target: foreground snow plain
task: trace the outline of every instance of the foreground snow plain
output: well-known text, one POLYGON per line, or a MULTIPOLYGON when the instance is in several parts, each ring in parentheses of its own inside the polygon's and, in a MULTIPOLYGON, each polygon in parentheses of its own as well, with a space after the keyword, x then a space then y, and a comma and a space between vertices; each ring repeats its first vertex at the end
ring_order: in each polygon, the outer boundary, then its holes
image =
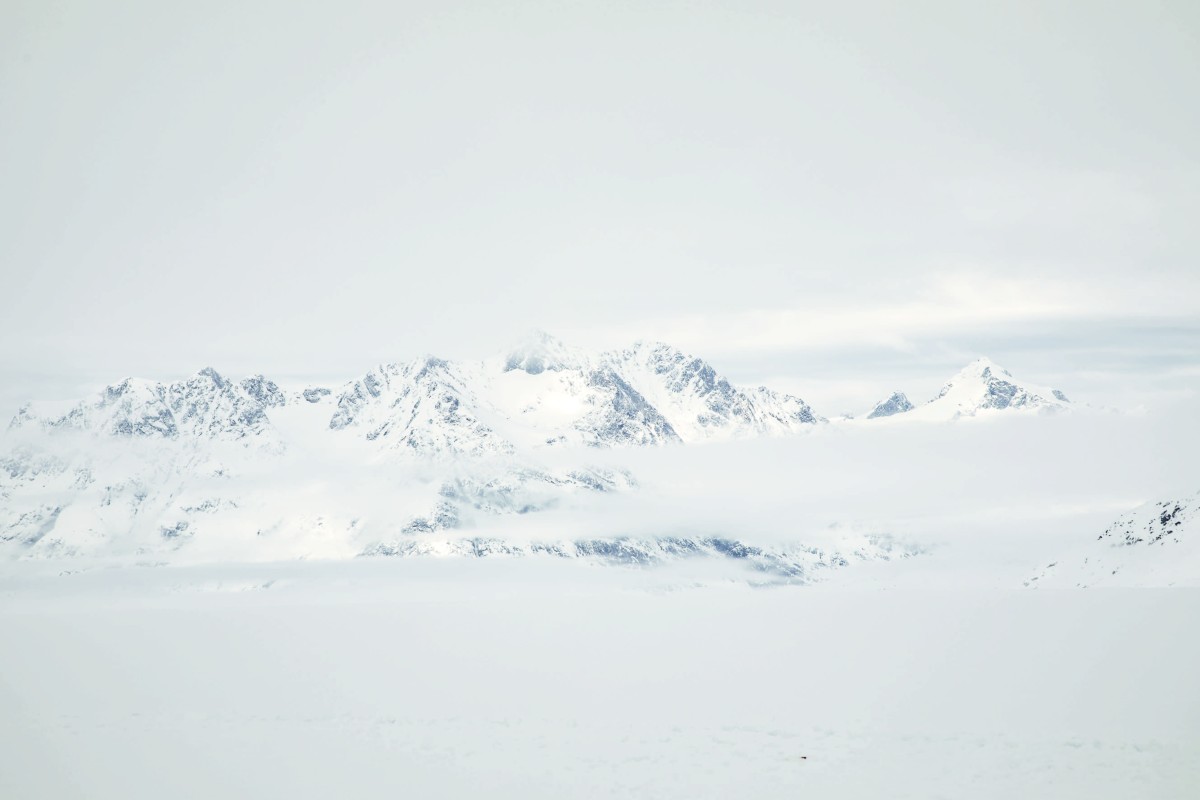
POLYGON ((60 798, 259 797, 727 798, 732 797, 1187 798, 1200 786, 1200 641, 1193 635, 1200 597, 1198 589, 879 588, 846 581, 755 588, 734 573, 629 569, 533 560, 362 559, 348 562, 100 568, 75 572, 47 562, 4 567, 0 620, 4 654, 0 692, 0 796, 60 798))

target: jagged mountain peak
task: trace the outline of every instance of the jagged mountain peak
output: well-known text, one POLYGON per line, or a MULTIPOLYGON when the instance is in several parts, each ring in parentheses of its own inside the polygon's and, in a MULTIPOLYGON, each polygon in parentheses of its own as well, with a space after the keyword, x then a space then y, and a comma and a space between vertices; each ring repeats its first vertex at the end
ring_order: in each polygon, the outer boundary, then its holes
POLYGON ((286 395, 274 381, 267 379, 262 373, 244 378, 239 385, 244 392, 266 407, 275 407, 287 405, 286 395))
POLYGON ((590 402, 594 410, 577 422, 575 427, 586 435, 589 444, 596 446, 657 444, 680 441, 680 437, 666 417, 621 375, 610 367, 600 367, 587 371, 587 383, 593 394, 590 402))
POLYGON ((1044 413, 1068 410, 1073 406, 1061 390, 1040 386, 1017 379, 1007 370, 985 356, 972 361, 952 377, 932 400, 912 412, 913 418, 954 418, 1010 409, 1044 413))
POLYGON ((745 388, 734 385, 705 360, 664 342, 641 340, 624 349, 605 354, 604 361, 622 375, 666 417, 678 435, 686 441, 793 432, 820 419, 801 399, 762 388, 745 388))
POLYGON ((651 340, 639 339, 622 350, 609 355, 636 360, 668 369, 673 364, 695 362, 711 370, 711 366, 704 360, 672 344, 659 340, 651 340))
POLYGON ((971 378, 989 379, 994 377, 1005 378, 1011 378, 1013 374, 986 356, 980 356, 971 361, 956 373, 955 377, 960 379, 971 378))
POLYGON ((904 393, 897 391, 877 403, 866 417, 868 419, 874 419, 893 416, 911 411, 915 407, 904 393))
POLYGON ((265 433, 270 425, 265 410, 287 402, 276 384, 262 376, 253 376, 236 385, 210 367, 205 367, 189 377, 168 383, 136 378, 126 378, 106 386, 91 396, 68 406, 58 403, 25 405, 18 413, 9 427, 37 426, 44 430, 75 430, 125 437, 240 439, 265 433))
POLYGON ((671 374, 675 378, 673 391, 682 391, 690 384, 706 392, 723 383, 729 384, 708 362, 673 345, 660 341, 638 340, 625 349, 608 353, 604 359, 618 369, 635 365, 650 369, 655 373, 661 375, 671 374))
POLYGON ((434 356, 423 356, 407 362, 381 365, 343 387, 336 399, 336 409, 328 424, 330 430, 362 429, 367 440, 377 442, 389 449, 426 455, 481 455, 513 452, 513 446, 480 419, 480 401, 471 385, 470 375, 454 363, 434 356))
POLYGON ((405 365, 408 369, 417 373, 434 371, 447 369, 452 364, 448 360, 432 354, 422 354, 405 365))
POLYGON ((222 387, 228 385, 228 381, 222 376, 211 366, 206 366, 197 372, 193 379, 207 379, 217 386, 222 387))

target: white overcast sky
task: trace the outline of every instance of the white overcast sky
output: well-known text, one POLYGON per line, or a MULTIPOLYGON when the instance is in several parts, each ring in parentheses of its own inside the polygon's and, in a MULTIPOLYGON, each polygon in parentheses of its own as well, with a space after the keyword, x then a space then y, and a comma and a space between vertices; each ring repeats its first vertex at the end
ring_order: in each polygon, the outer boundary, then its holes
POLYGON ((208 365, 233 374, 352 377, 374 363, 432 352, 452 357, 484 356, 534 326, 589 347, 659 337, 707 357, 732 377, 796 390, 828 414, 859 407, 896 387, 920 397, 972 356, 986 353, 1019 374, 1092 398, 1137 402, 1200 397, 1200 3, 1130 2, 649 3, 75 2, 5 0, 0 40, 0 405, 129 374, 171 378, 208 365))

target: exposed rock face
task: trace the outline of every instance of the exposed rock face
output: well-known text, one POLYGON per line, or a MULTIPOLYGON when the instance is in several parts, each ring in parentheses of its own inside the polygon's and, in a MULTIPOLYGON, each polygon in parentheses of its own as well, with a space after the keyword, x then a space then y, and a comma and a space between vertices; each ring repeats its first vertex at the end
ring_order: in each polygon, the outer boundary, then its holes
POLYGON ((900 392, 895 392, 887 398, 876 404, 873 409, 867 416, 868 419, 872 419, 892 416, 910 411, 915 407, 905 394, 900 392))
POLYGON ((383 365, 347 386, 337 397, 336 410, 329 422, 330 430, 356 429, 367 439, 385 448, 427 456, 504 454, 513 452, 513 445, 479 419, 480 400, 463 371, 445 360, 428 357, 406 363, 383 365))
POLYGON ((1185 497, 1148 503, 1123 515, 1092 540, 1080 543, 1079 547, 1040 569, 1026 582, 1026 586, 1194 586, 1200 583, 1200 492, 1185 497))
POLYGON ((129 378, 105 388, 92 398, 78 402, 63 413, 41 410, 31 405, 22 408, 12 422, 11 428, 39 427, 48 432, 67 429, 124 437, 219 439, 231 440, 261 436, 269 432, 268 409, 283 405, 286 401, 278 386, 259 375, 233 384, 210 367, 183 381, 164 383, 129 378))
POLYGON ((663 343, 639 343, 628 349, 610 353, 603 357, 606 363, 657 408, 684 441, 794 433, 821 420, 801 398, 775 392, 765 387, 739 388, 720 375, 705 361, 663 343))

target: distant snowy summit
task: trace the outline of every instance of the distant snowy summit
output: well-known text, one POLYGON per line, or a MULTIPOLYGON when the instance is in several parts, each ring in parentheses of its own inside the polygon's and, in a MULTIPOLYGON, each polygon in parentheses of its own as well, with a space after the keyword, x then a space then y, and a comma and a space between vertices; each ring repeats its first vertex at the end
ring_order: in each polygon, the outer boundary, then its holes
POLYGON ((867 416, 867 419, 874 419, 884 417, 892 416, 910 411, 915 407, 904 393, 896 392, 878 403, 867 416))
POLYGON ((1053 413, 1068 412, 1075 408, 1062 391, 1017 380, 1010 372, 986 358, 979 358, 969 364, 947 382, 935 397, 922 405, 913 405, 903 393, 897 392, 879 402, 867 416, 868 419, 895 418, 901 415, 907 420, 944 421, 967 417, 983 417, 999 412, 1053 413))

